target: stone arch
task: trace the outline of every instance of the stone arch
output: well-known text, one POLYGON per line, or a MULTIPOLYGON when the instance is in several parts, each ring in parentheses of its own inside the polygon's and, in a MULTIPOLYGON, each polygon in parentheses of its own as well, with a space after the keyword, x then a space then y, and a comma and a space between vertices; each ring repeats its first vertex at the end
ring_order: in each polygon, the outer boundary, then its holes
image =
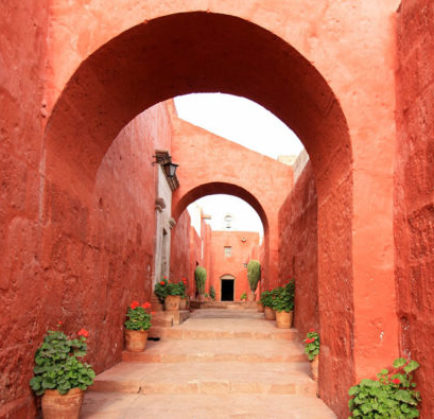
POLYGON ((321 365, 323 376, 329 376, 337 369, 346 372, 330 393, 321 385, 321 392, 333 402, 336 394, 342 399, 354 376, 353 344, 354 330, 352 251, 352 155, 350 138, 345 116, 337 99, 327 82, 310 62, 291 46, 273 33, 241 18, 215 13, 193 12, 160 17, 136 26, 113 38, 83 61, 62 92, 47 123, 45 141, 47 183, 57 185, 68 201, 78 199, 84 207, 89 206, 93 187, 100 163, 114 138, 129 121, 142 111, 159 102, 181 94, 196 92, 225 92, 249 98, 263 105, 293 129, 308 150, 314 169, 318 192, 319 278, 320 287, 319 292, 324 346, 330 354, 321 365), (342 340, 334 341, 335 336, 345 336, 342 340))

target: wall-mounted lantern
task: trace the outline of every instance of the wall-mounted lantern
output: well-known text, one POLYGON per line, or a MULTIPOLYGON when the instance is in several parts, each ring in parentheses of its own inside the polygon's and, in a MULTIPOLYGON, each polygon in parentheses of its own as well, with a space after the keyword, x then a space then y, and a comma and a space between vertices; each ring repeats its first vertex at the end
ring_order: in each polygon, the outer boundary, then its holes
POLYGON ((178 166, 178 164, 176 164, 170 161, 171 162, 168 162, 163 165, 166 175, 170 178, 174 178, 176 173, 176 170, 178 166))

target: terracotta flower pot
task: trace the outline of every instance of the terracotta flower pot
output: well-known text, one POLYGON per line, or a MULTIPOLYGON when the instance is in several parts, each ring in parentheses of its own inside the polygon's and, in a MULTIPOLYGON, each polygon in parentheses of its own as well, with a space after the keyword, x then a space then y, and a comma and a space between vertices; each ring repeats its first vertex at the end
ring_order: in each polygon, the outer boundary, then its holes
POLYGON ((257 302, 257 311, 260 312, 264 312, 264 307, 262 303, 261 302, 257 302))
POLYGON ((188 304, 187 298, 182 299, 181 297, 179 305, 179 310, 187 310, 187 302, 188 304))
POLYGON ((256 294, 253 292, 249 292, 247 297, 247 301, 251 302, 255 301, 256 297, 256 294))
POLYGON ((181 300, 181 296, 178 296, 168 295, 165 300, 165 310, 168 311, 179 311, 180 302, 181 300))
POLYGON ((270 320, 274 320, 276 319, 276 315, 274 310, 271 308, 267 306, 264 309, 264 313, 265 319, 270 320))
POLYGON ((286 329, 287 329, 291 328, 292 324, 293 312, 286 312, 282 311, 284 312, 276 312, 276 324, 277 328, 286 329))
POLYGON ((318 355, 310 362, 311 366, 311 371, 312 377, 314 381, 318 381, 319 367, 319 357, 318 355))
POLYGON ((148 335, 148 331, 136 330, 125 330, 125 334, 126 350, 132 352, 141 352, 145 350, 147 342, 148 335))
POLYGON ((56 390, 46 390, 42 398, 42 410, 44 419, 77 419, 79 418, 83 397, 83 391, 78 388, 72 388, 67 394, 63 395, 56 390))

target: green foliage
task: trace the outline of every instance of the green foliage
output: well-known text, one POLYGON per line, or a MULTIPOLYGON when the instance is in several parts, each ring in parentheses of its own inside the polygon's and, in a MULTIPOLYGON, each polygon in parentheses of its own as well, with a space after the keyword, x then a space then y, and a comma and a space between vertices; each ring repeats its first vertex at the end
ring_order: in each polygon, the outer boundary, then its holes
POLYGON ((57 389, 60 394, 66 394, 71 388, 79 388, 82 390, 86 390, 88 386, 92 385, 95 373, 89 364, 80 362, 77 358, 85 357, 87 349, 86 339, 83 335, 76 339, 69 339, 62 331, 48 331, 41 346, 36 350, 35 359, 34 376, 30 381, 30 385, 32 389, 38 396, 43 395, 46 389, 57 389))
POLYGON ((214 286, 212 286, 211 285, 209 294, 212 300, 215 300, 216 298, 216 292, 214 286))
POLYGON ((272 292, 270 291, 264 291, 261 293, 260 300, 260 301, 264 307, 272 307, 273 298, 272 296, 272 292))
POLYGON ((203 295, 205 291, 205 285, 207 274, 205 267, 197 266, 194 273, 196 288, 199 294, 203 295))
POLYGON ((247 300, 247 295, 245 291, 240 297, 240 300, 243 301, 247 300))
POLYGON ((248 262, 247 269, 247 275, 250 288, 253 293, 256 289, 259 281, 260 281, 261 277, 261 266, 259 261, 255 260, 251 260, 248 262))
POLYGON ((278 287, 272 291, 272 298, 273 296, 272 307, 274 311, 281 312, 289 312, 294 309, 295 293, 295 280, 291 279, 289 283, 285 286, 278 287))
POLYGON ((304 350, 308 357, 311 362, 319 353, 320 349, 320 341, 319 334, 313 330, 311 330, 307 333, 305 341, 304 342, 305 346, 304 350))
POLYGON ((159 301, 163 304, 168 294, 168 288, 167 286, 169 282, 168 281, 166 277, 164 277, 161 281, 157 282, 154 287, 154 294, 158 297, 159 301))
POLYGON ((167 295, 176 296, 184 296, 185 294, 185 287, 183 283, 183 282, 174 283, 170 282, 169 282, 166 287, 167 295))
POLYGON ((357 385, 350 388, 349 395, 353 397, 349 401, 349 408, 352 413, 352 417, 368 418, 416 418, 420 416, 417 407, 421 399, 419 392, 414 390, 415 385, 412 374, 419 366, 418 362, 403 358, 399 358, 394 361, 393 366, 395 370, 390 372, 388 369, 383 369, 377 376, 379 380, 364 379, 357 385))
POLYGON ((140 306, 133 308, 129 307, 127 314, 127 319, 124 324, 126 329, 131 330, 148 330, 151 326, 151 315, 147 312, 146 312, 144 308, 140 306))

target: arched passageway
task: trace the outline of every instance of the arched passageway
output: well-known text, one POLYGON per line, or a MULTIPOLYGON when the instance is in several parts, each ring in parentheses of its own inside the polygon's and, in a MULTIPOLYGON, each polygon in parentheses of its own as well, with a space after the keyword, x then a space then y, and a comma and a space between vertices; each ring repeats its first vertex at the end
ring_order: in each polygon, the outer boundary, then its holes
MULTIPOLYGON (((140 112, 165 99, 192 92, 225 92, 249 98, 263 105, 293 129, 308 150, 314 170, 318 193, 318 244, 320 322, 325 356, 321 366, 321 375, 333 381, 333 386, 320 384, 322 397, 340 410, 348 388, 355 376, 369 368, 370 356, 354 350, 355 340, 365 347, 372 342, 360 322, 369 319, 369 307, 363 306, 363 320, 355 310, 353 289, 353 194, 352 149, 346 118, 331 88, 311 63, 287 43, 269 31, 240 18, 220 14, 197 12, 166 16, 135 26, 109 41, 83 62, 69 81, 56 104, 47 124, 45 142, 45 185, 48 195, 55 191, 56 204, 47 216, 52 231, 62 232, 65 228, 57 210, 74 204, 82 208, 83 218, 97 207, 93 193, 100 165, 110 145, 124 126, 140 112)), ((386 355, 384 348, 380 356, 377 348, 376 359, 386 355)), ((381 317, 390 314, 387 307, 381 317)))

